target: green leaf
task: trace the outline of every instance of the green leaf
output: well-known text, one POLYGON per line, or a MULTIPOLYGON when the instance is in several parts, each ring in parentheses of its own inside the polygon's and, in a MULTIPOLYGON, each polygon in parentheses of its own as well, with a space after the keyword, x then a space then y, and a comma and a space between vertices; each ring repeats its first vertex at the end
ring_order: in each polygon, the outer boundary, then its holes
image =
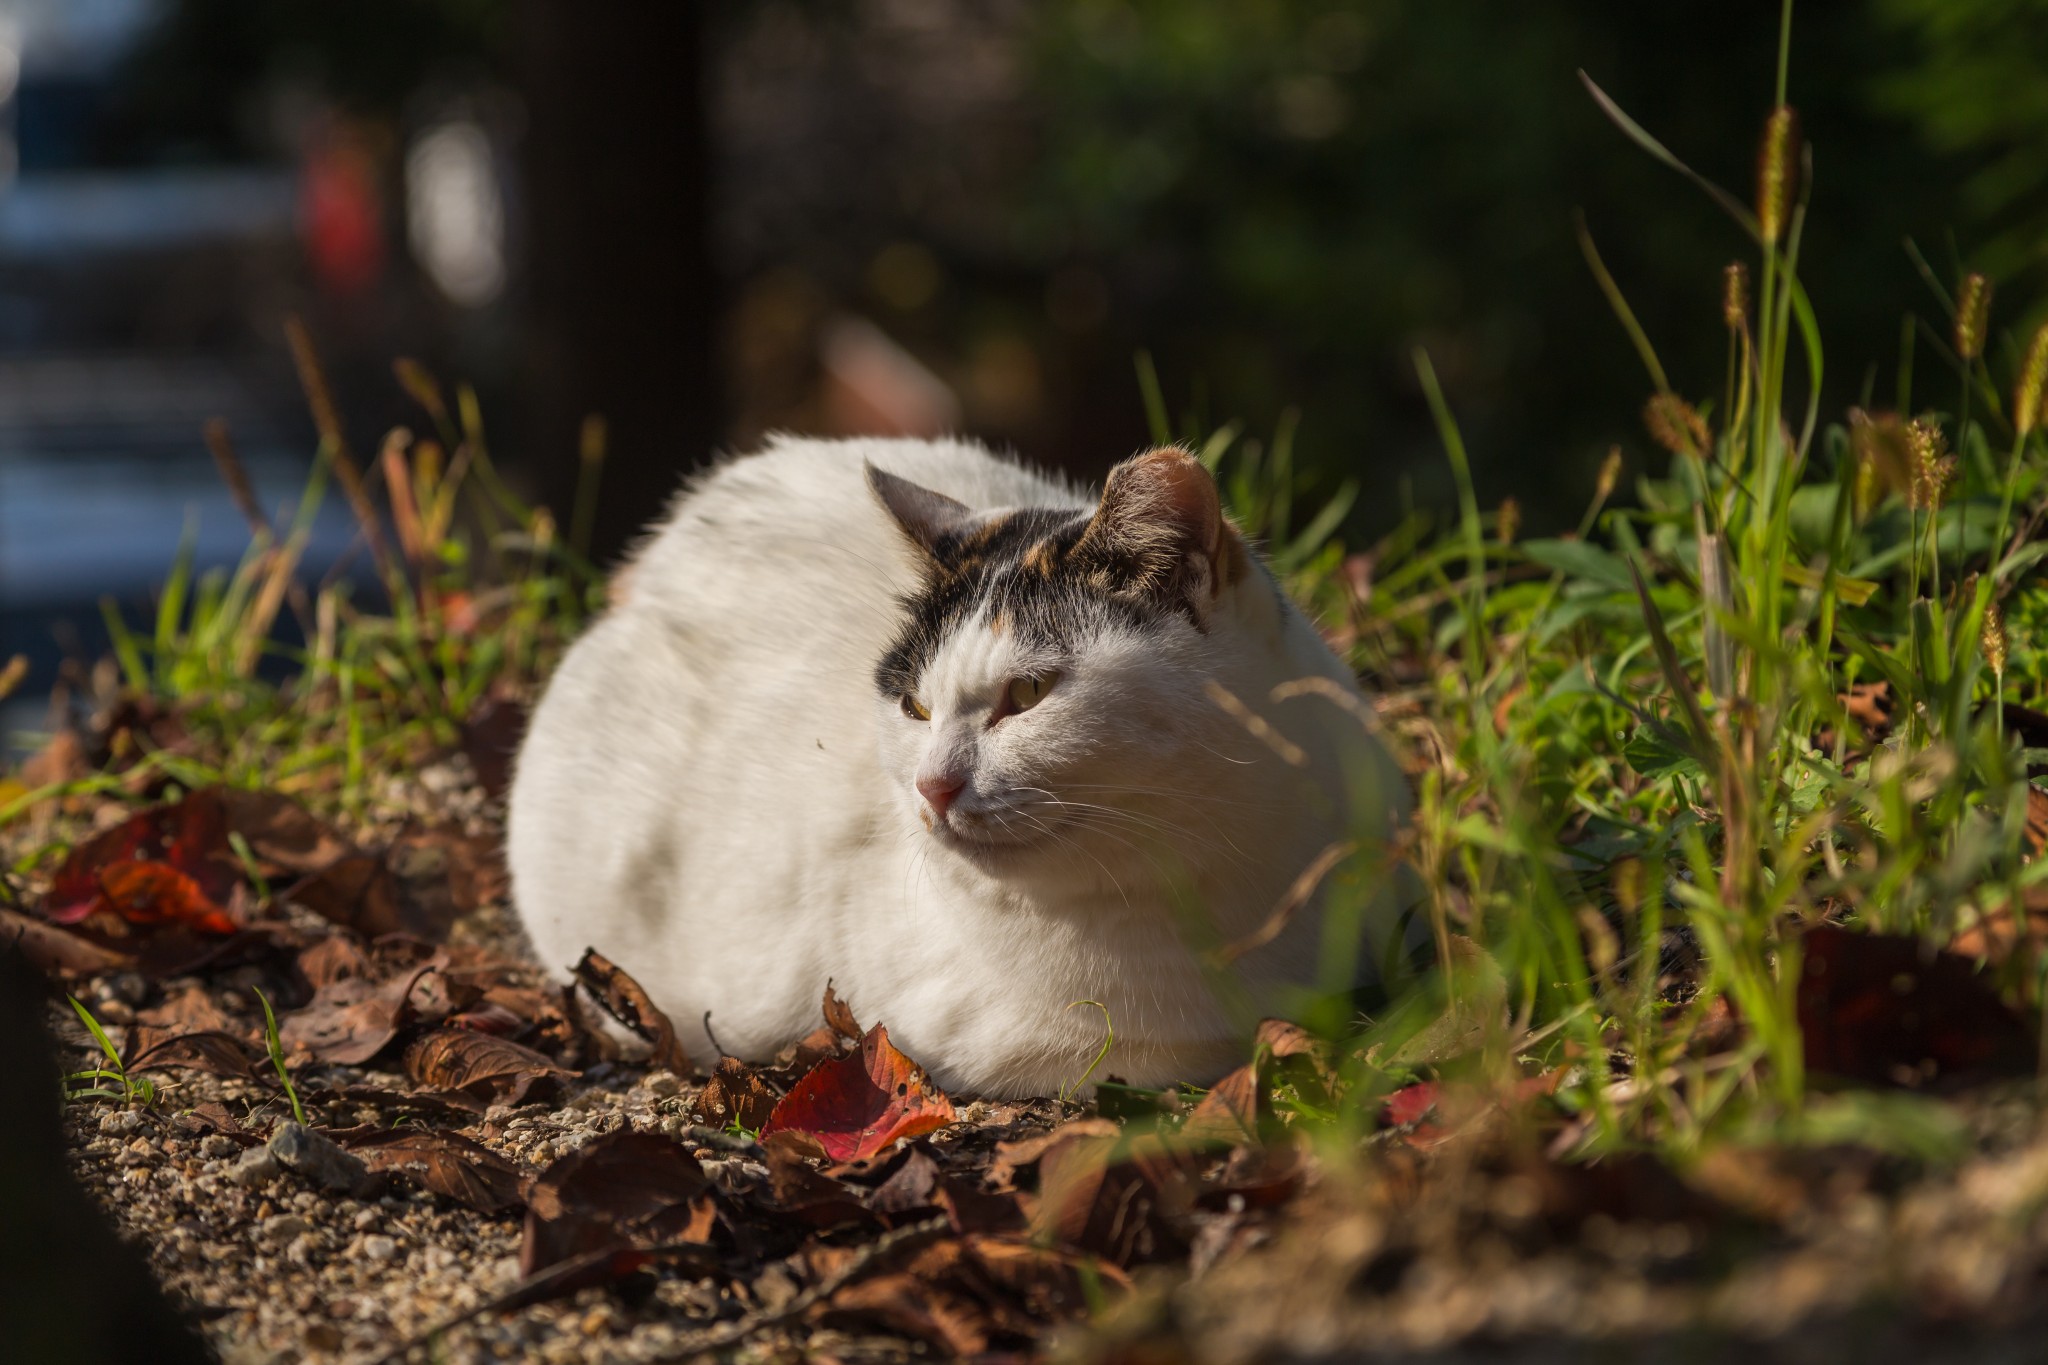
POLYGON ((1631 591, 1633 586, 1627 565, 1619 556, 1586 541, 1558 539, 1540 539, 1523 542, 1519 547, 1527 558, 1540 565, 1578 579, 1623 592, 1631 591))
POLYGON ((1704 777, 1704 770, 1698 760, 1679 743, 1673 732, 1661 724, 1647 723, 1637 727, 1624 744, 1623 754, 1632 769, 1646 779, 1657 780, 1676 775, 1704 777))

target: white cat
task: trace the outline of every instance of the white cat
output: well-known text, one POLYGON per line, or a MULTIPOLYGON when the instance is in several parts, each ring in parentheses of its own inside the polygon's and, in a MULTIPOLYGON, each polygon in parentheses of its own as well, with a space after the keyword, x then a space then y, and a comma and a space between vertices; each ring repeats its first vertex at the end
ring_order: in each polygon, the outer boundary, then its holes
POLYGON ((1380 850, 1404 800, 1399 774, 1356 717, 1324 695, 1270 701, 1275 685, 1313 676, 1354 694, 1351 677, 1221 514, 1214 481, 1185 453, 1155 449, 1113 469, 1099 505, 1066 484, 962 442, 776 440, 695 480, 636 556, 625 597, 572 648, 535 713, 511 795, 509 853, 516 903, 540 960, 562 970, 592 944, 647 986, 699 1058, 715 1054, 705 1030, 741 1058, 762 1059, 814 1028, 825 981, 949 1089, 1002 1097, 1050 1093, 1079 1079, 1102 1044, 1105 1006, 1116 1043, 1097 1074, 1145 1085, 1208 1080, 1245 1058, 1250 1023, 1290 986, 1317 981, 1322 929, 1314 904, 1272 923, 1295 878, 1333 841, 1355 836, 1380 850), (1262 937, 1217 983, 1216 945, 1262 937))

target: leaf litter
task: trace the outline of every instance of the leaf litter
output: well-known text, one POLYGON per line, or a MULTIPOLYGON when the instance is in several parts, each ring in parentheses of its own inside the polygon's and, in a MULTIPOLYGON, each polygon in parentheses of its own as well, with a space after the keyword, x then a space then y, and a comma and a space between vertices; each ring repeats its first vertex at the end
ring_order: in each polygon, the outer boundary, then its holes
MULTIPOLYGON (((1419 1346, 1480 1332, 1582 1329, 1534 1311, 1424 1309, 1425 1267, 1508 1283, 1553 1262, 1625 1278, 1678 1320, 1712 1323, 1705 1248, 1754 1228, 1797 1246, 1819 1211, 1877 1197, 1901 1219, 1939 1133, 1925 1108, 1857 1109, 1924 1144, 1916 1153, 1814 1157, 1765 1145, 1745 1159, 1722 1147, 1683 1173, 1642 1154, 1574 1165, 1552 1154, 1573 1129, 1555 1071, 1501 1077, 1467 1066, 1484 1018, 1401 1055, 1411 1077, 1379 1100, 1380 1129, 1348 1154, 1312 1140, 1300 1116, 1329 1108, 1360 1073, 1326 1041, 1280 1019, 1262 1023, 1249 1062, 1199 1094, 1134 1092, 1106 1077, 1101 1114, 1057 1099, 1002 1104, 943 1095, 877 1022, 864 1027, 827 982, 815 1031, 764 1066, 725 1056, 701 1070, 630 970, 593 950, 573 970, 579 990, 641 1040, 625 1050, 564 990, 519 958, 504 928, 502 876, 478 865, 495 834, 406 820, 380 838, 346 835, 283 797, 213 789, 125 815, 78 843, 24 908, 0 907, 9 943, 108 1018, 128 1069, 163 1077, 170 1102, 150 1111, 73 1106, 78 1165, 120 1219, 170 1201, 159 1271, 193 1302, 210 1305, 219 1341, 397 1357, 431 1342, 465 1360, 562 1343, 657 1359, 763 1340, 826 1353, 1032 1354, 1080 1318, 1096 1324, 1071 1358, 1266 1357, 1304 1322, 1419 1346), (277 1002, 279 1049, 313 1127, 296 1129, 267 1051, 256 991, 277 1002), (224 1283, 206 1247, 255 1272, 224 1283), (281 1309, 264 1276, 307 1287, 281 1309), (1219 1324, 1207 1296, 1252 1306, 1219 1324), (1473 1260, 1489 1244, 1518 1249, 1498 1265, 1473 1260)), ((1806 935, 1799 1015, 1810 1068, 1852 1082, 1925 1091, 2031 1073, 2033 1026, 2006 1007, 1970 958, 1819 926, 1806 935)), ((2005 1185, 1975 1196, 1987 1219, 2048 1183, 2048 1149, 2021 1134, 2005 1139, 2005 1185)), ((1850 1280, 1878 1294, 1897 1279, 1865 1253, 1850 1280)), ((1877 1104, 1852 1091, 1816 1107, 1877 1104)))

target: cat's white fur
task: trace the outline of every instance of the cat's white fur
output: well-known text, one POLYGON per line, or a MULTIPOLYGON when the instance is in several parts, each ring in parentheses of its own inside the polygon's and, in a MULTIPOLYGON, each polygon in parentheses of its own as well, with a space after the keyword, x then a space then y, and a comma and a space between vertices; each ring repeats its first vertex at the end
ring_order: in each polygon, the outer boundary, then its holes
POLYGON ((762 1059, 814 1028, 828 977, 862 1020, 886 1022, 893 1040, 948 1089, 1002 1096, 1050 1093, 1079 1079, 1101 1045, 1105 1005, 1116 1044, 1097 1074, 1149 1085, 1210 1079, 1244 1058, 1250 1010, 1275 1007, 1285 986, 1316 981, 1322 928, 1313 904, 1235 966, 1222 1000, 1197 953, 1265 926, 1298 874, 1335 839, 1384 835, 1401 804, 1399 774, 1354 716, 1320 696, 1270 702, 1275 684, 1316 676, 1352 690, 1352 677, 1260 566, 1221 590, 1202 631, 1182 617, 1149 632, 1110 626, 1082 646, 1035 708, 989 724, 1003 687, 1048 662, 1020 656, 1015 635, 980 618, 951 634, 920 684, 929 723, 877 694, 873 673, 920 581, 919 552, 864 482, 864 461, 977 509, 1093 506, 1070 485, 962 442, 778 440, 693 482, 638 554, 626 596, 571 649, 534 716, 511 795, 509 857, 517 905, 539 959, 559 972, 593 944, 644 983, 701 1059, 716 1041, 743 1058, 762 1059), (1211 682, 1246 701, 1307 758, 1296 767, 1213 699, 1211 682), (914 780, 937 765, 969 781, 936 831, 914 780))

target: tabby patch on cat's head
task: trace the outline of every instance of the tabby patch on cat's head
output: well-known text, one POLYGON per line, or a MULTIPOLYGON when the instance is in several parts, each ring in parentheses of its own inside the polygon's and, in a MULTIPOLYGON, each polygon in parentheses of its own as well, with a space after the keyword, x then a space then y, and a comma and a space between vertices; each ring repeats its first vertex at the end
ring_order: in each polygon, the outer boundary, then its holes
POLYGON ((870 488, 919 552, 926 570, 923 586, 904 601, 910 620, 876 669, 876 685, 885 696, 910 695, 941 641, 983 609, 991 629, 1015 634, 1021 646, 1045 653, 1068 650, 1083 627, 1108 620, 1142 628, 1177 615, 1203 631, 1217 596, 1246 572, 1250 561, 1241 538, 1224 516, 1213 479, 1198 461, 1178 449, 1159 448, 1122 462, 1111 471, 1096 510, 1032 509, 985 513, 869 464, 865 471, 870 488))

